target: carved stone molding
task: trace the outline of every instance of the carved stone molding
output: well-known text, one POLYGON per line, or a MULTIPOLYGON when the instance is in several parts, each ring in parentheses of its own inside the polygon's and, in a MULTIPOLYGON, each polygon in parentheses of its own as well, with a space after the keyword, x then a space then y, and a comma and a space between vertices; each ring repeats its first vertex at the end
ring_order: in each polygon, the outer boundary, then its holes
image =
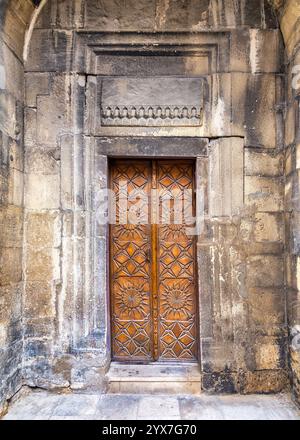
POLYGON ((202 107, 188 106, 141 106, 137 107, 133 106, 109 106, 101 108, 101 117, 102 125, 109 126, 140 126, 170 126, 174 125, 179 126, 183 125, 188 126, 201 125, 202 121, 202 107))

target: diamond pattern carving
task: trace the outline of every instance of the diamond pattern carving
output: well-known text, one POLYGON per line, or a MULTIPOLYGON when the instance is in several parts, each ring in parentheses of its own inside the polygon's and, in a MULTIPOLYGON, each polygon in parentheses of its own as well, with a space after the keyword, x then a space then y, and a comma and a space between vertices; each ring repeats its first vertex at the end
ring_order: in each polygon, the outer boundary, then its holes
POLYGON ((149 261, 148 256, 150 252, 149 245, 147 241, 142 243, 131 241, 126 242, 120 241, 115 240, 113 244, 114 261, 115 271, 115 276, 127 276, 131 277, 135 276, 148 277, 149 275, 149 261))
POLYGON ((195 359, 196 346, 195 323, 195 318, 193 315, 191 319, 185 322, 175 321, 170 321, 163 319, 160 320, 160 359, 174 359, 191 360, 195 359))
POLYGON ((125 321, 119 320, 115 314, 113 318, 114 324, 114 328, 113 349, 115 358, 124 358, 147 359, 151 359, 151 350, 150 329, 150 319, 149 315, 141 321, 125 321))
POLYGON ((161 278, 172 277, 180 278, 193 277, 194 255, 192 242, 182 243, 178 242, 172 243, 162 241, 161 243, 159 255, 159 269, 161 278))

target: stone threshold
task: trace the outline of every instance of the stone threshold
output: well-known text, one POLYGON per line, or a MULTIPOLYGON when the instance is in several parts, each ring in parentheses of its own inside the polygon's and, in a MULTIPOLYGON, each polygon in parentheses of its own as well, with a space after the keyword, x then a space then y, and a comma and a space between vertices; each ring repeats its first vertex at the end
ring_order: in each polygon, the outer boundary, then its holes
POLYGON ((109 370, 107 374, 108 384, 108 393, 121 393, 142 394, 146 393, 155 394, 200 394, 201 390, 201 376, 199 364, 186 363, 182 364, 159 363, 143 364, 125 364, 116 362, 112 362, 109 370))

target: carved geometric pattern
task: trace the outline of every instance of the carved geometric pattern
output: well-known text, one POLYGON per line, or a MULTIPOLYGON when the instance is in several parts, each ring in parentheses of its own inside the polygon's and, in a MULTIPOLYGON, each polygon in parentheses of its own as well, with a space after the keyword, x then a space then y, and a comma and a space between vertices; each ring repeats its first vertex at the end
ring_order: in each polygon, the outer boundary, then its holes
POLYGON ((128 242, 129 240, 134 241, 145 241, 149 235, 149 226, 139 225, 125 224, 127 225, 112 225, 112 235, 116 240, 121 241, 128 242))
POLYGON ((192 184, 193 176, 192 169, 190 165, 180 164, 175 164, 168 163, 166 164, 160 164, 159 171, 158 179, 159 183, 159 189, 171 190, 186 189, 192 188, 192 184))
MULTIPOLYGON (((119 206, 120 196, 118 192, 121 185, 123 197, 141 190, 150 198, 151 187, 158 189, 160 194, 165 195, 172 190, 193 190, 193 166, 190 162, 158 161, 151 167, 151 161, 116 161, 112 169, 111 185, 116 195, 117 207, 117 224, 111 226, 111 244, 112 340, 113 356, 115 360, 142 361, 162 359, 166 360, 170 359, 191 360, 196 359, 197 354, 196 333, 196 318, 195 275, 195 254, 194 237, 186 234, 184 224, 160 224, 156 225, 142 224, 130 224, 130 217, 125 225, 119 222, 120 217, 119 206), (157 244, 151 241, 157 236, 157 244), (126 182, 126 186, 122 186, 119 182, 126 182), (157 248, 156 254, 151 253, 157 248), (151 231, 156 231, 153 236, 151 231)), ((141 218, 146 218, 153 208, 141 204, 141 218)), ((128 214, 136 202, 133 197, 126 208, 128 214)), ((171 209, 177 210, 174 204, 171 209)), ((158 205, 153 210, 157 211, 158 205)))
POLYGON ((166 279, 161 283, 159 288, 160 306, 160 315, 163 319, 181 321, 189 319, 195 314, 194 286, 189 280, 183 279, 179 280, 175 279, 166 279))
POLYGON ((148 256, 150 252, 149 247, 149 242, 145 241, 141 243, 139 242, 129 241, 127 242, 114 240, 113 244, 113 248, 115 272, 115 277, 122 276, 127 276, 131 277, 135 276, 144 277, 149 277, 149 260, 148 256))
MULTIPOLYGON (((187 241, 191 238, 190 237, 187 233, 188 229, 181 224, 169 224, 171 225, 164 226, 160 226, 160 235, 161 241, 173 241, 177 242, 187 241)), ((189 225, 188 224, 188 228, 192 228, 193 224, 189 225)))
POLYGON ((186 243, 182 242, 183 243, 177 242, 173 243, 167 242, 160 242, 159 261, 159 271, 161 279, 170 277, 171 278, 184 278, 188 277, 192 279, 194 271, 194 255, 193 242, 191 241, 186 243))
POLYGON ((114 328, 113 349, 115 358, 140 359, 151 359, 151 349, 150 328, 150 319, 149 315, 140 321, 132 321, 134 320, 124 321, 120 320, 116 315, 113 316, 114 328))
POLYGON ((193 360, 197 357, 195 355, 196 349, 195 318, 193 315, 190 320, 185 322, 173 321, 169 321, 164 319, 160 319, 160 359, 176 359, 193 360))
POLYGON ((138 320, 144 319, 150 312, 150 289, 149 282, 141 278, 122 278, 115 279, 113 292, 114 294, 114 310, 118 317, 123 320, 129 319, 138 320))
MULTIPOLYGON (((127 189, 129 194, 134 191, 139 190, 139 189, 147 192, 147 186, 149 183, 149 166, 143 162, 137 163, 139 162, 130 161, 127 163, 122 163, 118 166, 114 167, 113 174, 113 185, 112 189, 117 193, 120 187, 120 182, 124 181, 127 182, 127 189)), ((127 193, 124 192, 123 195, 127 197, 127 193)))

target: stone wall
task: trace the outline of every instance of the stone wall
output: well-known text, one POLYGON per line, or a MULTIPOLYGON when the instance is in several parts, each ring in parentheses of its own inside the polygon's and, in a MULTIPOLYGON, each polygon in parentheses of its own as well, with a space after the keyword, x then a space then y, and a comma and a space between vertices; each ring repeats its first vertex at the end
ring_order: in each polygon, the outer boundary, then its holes
MULTIPOLYGON (((194 154, 198 164, 198 183, 204 190, 205 228, 198 241, 201 361, 204 390, 214 392, 273 392, 282 390, 287 384, 287 337, 285 306, 288 295, 291 344, 299 323, 299 259, 297 206, 299 195, 298 108, 297 92, 290 92, 286 113, 284 92, 285 82, 283 43, 275 14, 268 1, 199 0, 145 0, 138 2, 110 0, 47 1, 38 17, 30 40, 25 40, 25 83, 24 136, 25 154, 23 162, 22 121, 23 81, 22 60, 25 30, 33 10, 30 0, 25 2, 11 1, 6 16, 6 32, 2 33, 1 49, 10 51, 5 65, 15 73, 7 76, 4 108, 8 112, 1 122, 5 134, 1 154, 1 185, 8 189, 0 192, 4 202, 1 208, 1 250, 5 263, 0 270, 1 293, 8 311, 3 318, 6 330, 9 320, 16 329, 23 319, 21 337, 15 331, 11 340, 15 343, 23 340, 23 379, 30 386, 83 388, 90 386, 105 390, 104 372, 109 362, 109 328, 106 291, 106 231, 94 222, 97 189, 106 185, 108 155, 129 153, 113 135, 114 131, 99 129, 96 109, 101 74, 123 75, 127 68, 129 73, 147 75, 147 62, 142 60, 136 73, 130 64, 119 64, 116 52, 124 42, 129 46, 186 44, 207 55, 198 61, 184 53, 177 63, 169 62, 167 74, 197 76, 205 79, 208 91, 203 124, 191 133, 209 141, 209 147, 194 154), (11 117, 14 99, 20 103, 19 127, 16 131, 11 117), (24 228, 19 220, 23 214, 22 188, 23 170, 25 194, 24 228), (113 60, 103 53, 103 45, 111 51, 113 60), (7 144, 13 153, 4 154, 7 144), (285 236, 290 238, 285 249, 285 236)), ((298 1, 290 1, 283 7, 282 2, 276 2, 291 70, 297 62, 296 42, 298 1)), ((154 154, 149 148, 156 133, 141 126, 133 129, 145 142, 129 141, 132 155, 154 154)), ((299 393, 299 351, 291 349, 289 358, 295 393, 299 393)), ((13 365, 20 365, 20 351, 14 351, 13 365)), ((13 370, 5 357, 0 363, 11 374, 13 370)), ((153 61, 152 70, 164 68, 165 64, 153 61)), ((117 127, 118 136, 130 135, 122 127, 117 127)), ((2 395, 8 397, 16 390, 15 385, 8 393, 7 386, 2 395)), ((176 137, 192 135, 176 129, 176 137)), ((11 346, 6 336, 3 353, 11 346)), ((160 135, 169 137, 162 129, 160 135)))
POLYGON ((22 371, 23 333, 22 318, 24 282, 22 268, 23 224, 24 205, 23 200, 24 172, 23 119, 24 91, 24 81, 22 55, 24 37, 26 24, 33 10, 31 2, 27 1, 15 2, 6 16, 4 12, 8 2, 1 2, 0 64, 0 378, 0 413, 3 402, 14 394, 22 384, 22 371))
POLYGON ((300 114, 299 110, 300 100, 300 18, 300 1, 286 1, 280 12, 280 18, 281 26, 286 45, 287 77, 286 85, 285 142, 285 211, 286 247, 285 260, 286 268, 285 272, 287 292, 287 305, 290 343, 289 348, 289 360, 291 379, 295 397, 299 403, 300 397, 300 114))
MULTIPOLYGON (((72 366, 76 355, 84 349, 95 355, 93 345, 102 347, 108 357, 106 329, 102 322, 90 329, 88 301, 91 286, 86 265, 89 245, 96 237, 100 247, 105 245, 105 232, 94 238, 90 220, 92 209, 90 202, 91 172, 89 159, 94 153, 90 137, 100 136, 92 105, 98 98, 95 78, 103 71, 117 69, 118 60, 109 61, 100 54, 102 43, 111 47, 129 41, 121 33, 139 31, 136 17, 142 17, 143 31, 150 34, 141 37, 144 44, 156 38, 156 44, 172 44, 160 31, 194 31, 190 36, 173 35, 172 45, 184 41, 201 46, 211 43, 220 49, 214 63, 201 69, 210 90, 210 102, 206 114, 206 122, 197 133, 203 138, 220 138, 213 141, 201 166, 204 173, 206 163, 208 189, 206 231, 199 239, 200 289, 203 296, 200 308, 203 388, 210 391, 271 392, 281 390, 286 384, 286 371, 283 260, 283 202, 282 109, 283 51, 276 18, 267 2, 257 1, 257 8, 248 8, 247 4, 225 1, 222 9, 217 2, 163 2, 146 1, 122 10, 120 2, 48 2, 36 23, 25 64, 26 76, 25 141, 26 148, 25 223, 24 272, 25 276, 25 322, 26 326, 24 371, 26 379, 31 385, 77 387, 78 376, 86 374, 72 366), (118 34, 77 34, 82 31, 118 32, 118 34), (61 358, 65 352, 69 353, 62 363, 61 358), (212 29, 215 34, 204 34, 212 29), (215 196, 223 188, 225 192, 215 196)), ((187 60, 182 73, 193 76, 199 67, 187 60)), ((152 132, 142 127, 135 130, 141 136, 150 136, 152 132)), ((173 76, 180 73, 180 59, 171 72, 173 76)), ((120 126, 119 135, 129 134, 120 126)), ((137 36, 130 44, 140 44, 137 36)), ((149 74, 155 75, 154 65, 149 74)), ((103 312, 104 323, 108 316, 103 312)), ((101 348, 96 355, 101 358, 101 348)), ((184 132, 176 129, 179 136, 184 132)))

